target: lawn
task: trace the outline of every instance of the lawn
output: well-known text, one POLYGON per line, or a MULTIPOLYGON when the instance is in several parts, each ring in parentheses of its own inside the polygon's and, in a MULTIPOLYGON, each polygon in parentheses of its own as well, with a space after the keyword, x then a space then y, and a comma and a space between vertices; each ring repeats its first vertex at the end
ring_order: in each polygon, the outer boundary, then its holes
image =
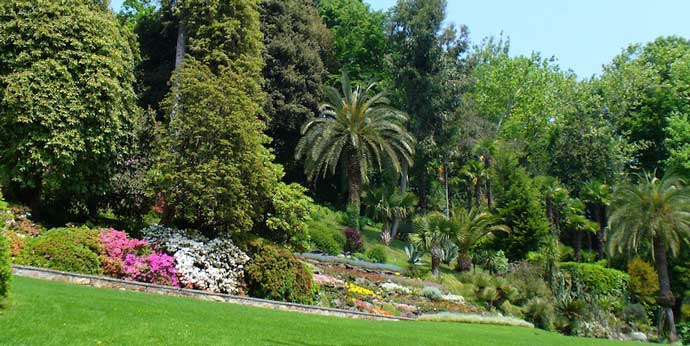
POLYGON ((22 278, 14 278, 12 296, 4 310, 0 310, 0 345, 87 345, 91 346, 120 345, 361 345, 491 345, 560 345, 641 345, 637 344, 567 337, 535 329, 451 323, 423 322, 366 321, 327 317, 247 307, 243 306, 134 292, 88 287, 22 278))

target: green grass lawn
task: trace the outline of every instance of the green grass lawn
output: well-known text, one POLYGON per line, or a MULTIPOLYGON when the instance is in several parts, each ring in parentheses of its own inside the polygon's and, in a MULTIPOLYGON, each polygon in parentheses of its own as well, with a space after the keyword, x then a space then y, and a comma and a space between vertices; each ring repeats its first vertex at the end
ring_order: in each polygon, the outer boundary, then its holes
POLYGON ((540 345, 641 345, 628 343, 566 337, 535 329, 451 323, 376 321, 353 320, 262 309, 236 305, 126 291, 88 287, 15 277, 13 283, 12 297, 0 313, 0 345, 104 345, 315 345, 466 345, 470 346, 521 345, 529 346, 540 345))

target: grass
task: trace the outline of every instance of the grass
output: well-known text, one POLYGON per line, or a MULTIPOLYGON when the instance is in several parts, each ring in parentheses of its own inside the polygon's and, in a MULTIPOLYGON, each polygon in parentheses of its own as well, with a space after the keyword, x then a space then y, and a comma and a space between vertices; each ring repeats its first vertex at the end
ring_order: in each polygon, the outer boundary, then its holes
POLYGON ((0 345, 87 345, 92 346, 121 345, 302 345, 454 345, 488 346, 505 345, 517 346, 540 345, 577 346, 600 345, 640 345, 613 341, 566 337, 536 329, 437 322, 401 322, 353 320, 247 307, 243 306, 134 292, 80 286, 16 277, 13 282, 12 295, 4 310, 0 310, 0 345))

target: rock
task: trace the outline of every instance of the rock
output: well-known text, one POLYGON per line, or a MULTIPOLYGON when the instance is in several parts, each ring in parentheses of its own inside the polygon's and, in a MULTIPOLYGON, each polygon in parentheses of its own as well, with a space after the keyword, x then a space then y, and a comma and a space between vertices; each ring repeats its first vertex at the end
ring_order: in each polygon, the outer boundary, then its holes
POLYGON ((644 333, 640 332, 632 332, 630 335, 631 340, 635 341, 639 341, 644 342, 648 341, 648 339, 646 335, 644 333))

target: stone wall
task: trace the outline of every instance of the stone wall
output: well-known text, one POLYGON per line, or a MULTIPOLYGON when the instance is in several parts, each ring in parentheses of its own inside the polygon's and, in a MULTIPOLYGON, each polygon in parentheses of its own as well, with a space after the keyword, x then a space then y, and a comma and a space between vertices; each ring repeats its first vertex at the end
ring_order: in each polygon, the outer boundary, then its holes
POLYGON ((150 284, 89 275, 70 273, 47 269, 17 265, 13 265, 13 274, 17 276, 91 286, 101 288, 112 288, 175 296, 186 297, 202 300, 222 302, 264 308, 339 317, 359 319, 382 320, 397 321, 410 319, 371 314, 361 312, 282 302, 239 296, 206 292, 202 291, 150 284))

